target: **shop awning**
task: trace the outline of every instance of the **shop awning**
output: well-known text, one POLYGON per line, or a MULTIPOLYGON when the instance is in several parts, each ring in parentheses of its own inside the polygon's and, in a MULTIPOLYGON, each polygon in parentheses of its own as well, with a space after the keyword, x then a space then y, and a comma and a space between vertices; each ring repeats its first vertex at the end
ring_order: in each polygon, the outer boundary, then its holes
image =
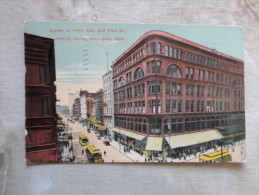
POLYGON ((121 134, 126 135, 124 136, 130 137, 134 139, 139 140, 139 141, 143 139, 145 136, 131 132, 123 130, 117 128, 113 128, 113 131, 118 133, 121 134))
POLYGON ((148 137, 147 139, 146 150, 158 151, 162 151, 162 142, 163 138, 159 137, 148 137))
POLYGON ((166 139, 172 148, 176 148, 188 146, 194 145, 211 141, 216 140, 223 138, 223 137, 219 132, 218 130, 210 130, 208 131, 192 133, 185 134, 181 135, 166 137, 166 139))
POLYGON ((98 128, 98 130, 102 131, 107 129, 106 128, 106 127, 102 125, 99 125, 98 128))
POLYGON ((94 120, 92 121, 89 122, 95 124, 101 123, 101 121, 94 120))

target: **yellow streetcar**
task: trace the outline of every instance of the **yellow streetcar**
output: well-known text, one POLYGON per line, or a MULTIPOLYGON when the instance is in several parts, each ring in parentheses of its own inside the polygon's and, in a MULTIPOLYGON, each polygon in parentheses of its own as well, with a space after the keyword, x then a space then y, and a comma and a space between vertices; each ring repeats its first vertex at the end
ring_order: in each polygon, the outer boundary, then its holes
POLYGON ((228 162, 231 162, 232 161, 231 156, 227 149, 224 149, 224 150, 217 151, 206 154, 203 155, 199 157, 199 162, 210 163, 228 162))

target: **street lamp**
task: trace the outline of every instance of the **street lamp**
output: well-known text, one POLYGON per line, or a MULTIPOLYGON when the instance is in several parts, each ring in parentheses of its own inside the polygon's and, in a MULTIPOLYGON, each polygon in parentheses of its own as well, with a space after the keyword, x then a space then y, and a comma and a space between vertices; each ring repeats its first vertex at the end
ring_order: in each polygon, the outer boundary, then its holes
POLYGON ((223 161, 223 155, 222 146, 224 142, 224 139, 223 138, 219 140, 218 143, 219 145, 220 143, 221 149, 221 164, 223 161))

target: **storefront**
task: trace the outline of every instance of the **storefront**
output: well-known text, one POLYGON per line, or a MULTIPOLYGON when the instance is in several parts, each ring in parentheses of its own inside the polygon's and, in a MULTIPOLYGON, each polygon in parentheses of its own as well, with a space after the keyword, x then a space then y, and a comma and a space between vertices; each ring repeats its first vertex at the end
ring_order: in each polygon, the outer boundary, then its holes
POLYGON ((142 151, 144 149, 144 145, 143 140, 145 137, 145 136, 135 133, 116 128, 113 128, 114 136, 115 141, 117 141, 126 146, 138 152, 142 151))
POLYGON ((182 153, 189 155, 194 154, 195 156, 197 152, 202 152, 207 150, 213 147, 218 141, 219 140, 223 138, 222 134, 217 130, 207 130, 209 131, 198 132, 185 134, 167 137, 166 138, 167 141, 170 145, 169 155, 173 157, 177 157, 181 156, 182 153))

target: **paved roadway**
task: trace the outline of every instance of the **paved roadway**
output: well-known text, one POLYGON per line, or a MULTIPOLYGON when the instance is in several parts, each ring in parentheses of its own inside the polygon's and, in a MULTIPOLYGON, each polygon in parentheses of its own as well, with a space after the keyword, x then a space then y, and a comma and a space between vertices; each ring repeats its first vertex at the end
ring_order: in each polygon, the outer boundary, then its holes
MULTIPOLYGON (((103 140, 98 140, 95 134, 91 132, 92 133, 88 133, 86 127, 83 127, 80 123, 76 122, 74 123, 68 122, 68 128, 69 132, 72 132, 73 140, 73 154, 76 158, 76 162, 80 163, 81 162, 89 162, 84 152, 83 156, 81 151, 85 148, 79 144, 79 133, 83 133, 88 136, 89 142, 94 145, 101 150, 104 161, 109 163, 116 162, 116 163, 121 162, 132 162, 134 161, 113 147, 111 146, 107 146, 103 144, 103 140), (106 155, 104 155, 104 151, 106 151, 106 155)), ((67 117, 63 115, 62 114, 63 120, 67 122, 67 117)))

